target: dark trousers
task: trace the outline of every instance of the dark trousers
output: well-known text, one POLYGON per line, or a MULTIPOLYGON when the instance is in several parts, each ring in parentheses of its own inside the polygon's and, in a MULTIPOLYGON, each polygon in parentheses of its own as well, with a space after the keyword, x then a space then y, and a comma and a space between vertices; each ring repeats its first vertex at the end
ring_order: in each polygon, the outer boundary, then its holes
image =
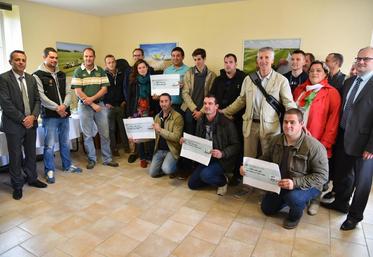
POLYGON ((314 198, 320 194, 319 190, 315 188, 311 188, 307 190, 296 189, 292 190, 288 190, 282 189, 281 190, 279 195, 271 192, 266 194, 263 198, 261 205, 262 212, 266 215, 272 215, 276 213, 286 206, 289 206, 290 209, 288 218, 293 221, 300 219, 303 215, 303 211, 310 200, 314 198))
POLYGON ((192 189, 197 189, 202 188, 206 186, 213 186, 220 187, 226 185, 227 181, 225 176, 224 175, 224 170, 223 168, 218 161, 210 161, 209 165, 207 166, 200 164, 197 167, 193 172, 193 173, 190 177, 188 183, 189 188, 192 189))
POLYGON ((31 183, 35 182, 37 178, 36 165, 36 128, 31 128, 29 129, 25 129, 14 134, 12 133, 6 133, 6 137, 7 141, 9 156, 9 171, 12 185, 13 189, 22 189, 24 183, 25 183, 22 171, 22 167, 26 176, 27 182, 31 183), (23 160, 22 145, 24 150, 25 157, 23 160))
POLYGON ((124 109, 119 106, 114 106, 114 107, 108 110, 109 133, 110 137, 110 146, 112 150, 116 149, 118 148, 117 139, 117 130, 118 132, 121 140, 123 144, 124 149, 129 149, 129 145, 127 135, 126 135, 123 121, 124 115, 124 109))
POLYGON ((196 125, 197 121, 193 118, 192 113, 188 108, 184 113, 184 132, 189 133, 187 134, 195 135, 196 125))
POLYGON ((368 200, 372 183, 373 167, 373 159, 369 160, 364 160, 360 157, 352 156, 345 153, 344 146, 344 132, 340 130, 338 137, 337 137, 334 166, 335 170, 333 185, 333 190, 336 194, 335 199, 335 204, 342 206, 347 206, 354 191, 354 194, 349 211, 348 217, 356 222, 363 220, 363 213, 366 207, 368 200))

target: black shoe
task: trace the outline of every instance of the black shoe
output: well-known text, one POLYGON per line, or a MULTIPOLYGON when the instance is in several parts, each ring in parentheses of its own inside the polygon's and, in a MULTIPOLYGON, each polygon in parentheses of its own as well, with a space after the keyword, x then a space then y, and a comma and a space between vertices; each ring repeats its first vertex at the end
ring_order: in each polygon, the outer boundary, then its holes
POLYGON ((229 180, 229 181, 228 185, 231 186, 236 186, 240 185, 242 181, 242 177, 234 176, 229 180))
POLYGON ((346 231, 355 229, 355 228, 358 223, 359 222, 356 222, 348 218, 343 222, 343 223, 340 228, 340 230, 342 230, 346 231))
POLYGON ((104 165, 112 167, 118 167, 119 165, 119 164, 113 161, 109 161, 111 162, 107 162, 102 165, 104 165))
POLYGON ((321 206, 322 206, 328 209, 332 209, 340 212, 345 214, 348 213, 349 209, 349 205, 348 204, 346 205, 339 204, 339 203, 335 201, 331 203, 325 203, 321 202, 321 206))
POLYGON ((13 196, 13 199, 18 200, 20 200, 22 197, 23 196, 22 189, 14 189, 12 196, 13 196))
POLYGON ((332 203, 335 199, 335 193, 333 191, 329 191, 331 192, 326 193, 321 199, 320 201, 324 203, 332 203))
POLYGON ((288 219, 290 218, 286 218, 283 223, 283 227, 286 229, 292 229, 296 228, 299 223, 300 219, 294 220, 295 221, 288 219))
POLYGON ((89 160, 86 166, 87 169, 93 169, 95 166, 95 161, 93 161, 89 160))
POLYGON ((28 185, 33 187, 40 188, 46 188, 47 186, 48 185, 38 180, 33 181, 35 182, 28 183, 28 185))
POLYGON ((131 154, 128 158, 128 163, 133 163, 137 160, 138 156, 137 154, 131 154))

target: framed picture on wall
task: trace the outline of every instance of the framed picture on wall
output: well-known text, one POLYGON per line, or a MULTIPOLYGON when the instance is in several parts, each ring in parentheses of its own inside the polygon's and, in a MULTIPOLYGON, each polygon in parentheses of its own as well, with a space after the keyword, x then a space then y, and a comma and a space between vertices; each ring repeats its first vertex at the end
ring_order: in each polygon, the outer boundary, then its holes
POLYGON ((56 46, 58 54, 58 65, 60 70, 66 73, 66 76, 71 77, 74 71, 77 67, 83 63, 83 50, 88 47, 92 47, 90 45, 80 44, 70 43, 60 42, 56 42, 56 46))
POLYGON ((171 52, 173 48, 177 46, 177 43, 155 43, 153 44, 140 44, 139 47, 144 50, 144 58, 148 63, 148 64, 156 70, 163 70, 170 65, 171 65, 171 52))
POLYGON ((244 40, 244 58, 243 69, 245 73, 255 72, 256 68, 256 57, 258 50, 263 47, 271 47, 274 49, 275 53, 274 67, 277 69, 280 63, 284 71, 289 67, 285 67, 289 64, 291 57, 291 53, 295 50, 300 48, 301 39, 271 39, 269 40, 244 40))

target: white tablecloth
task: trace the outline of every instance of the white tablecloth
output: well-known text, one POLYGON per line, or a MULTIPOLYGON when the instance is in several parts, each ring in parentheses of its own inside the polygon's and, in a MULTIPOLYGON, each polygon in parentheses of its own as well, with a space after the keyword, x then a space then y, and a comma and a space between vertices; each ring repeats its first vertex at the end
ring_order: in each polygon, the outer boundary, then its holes
MULTIPOLYGON (((80 129, 79 116, 77 113, 73 113, 69 118, 69 122, 70 126, 69 136, 70 140, 75 139, 80 137, 81 130, 80 129)), ((40 123, 37 129, 36 148, 36 153, 39 154, 43 154, 44 138, 44 132, 43 128, 41 124, 40 123)), ((8 150, 7 143, 5 135, 5 133, 1 132, 0 133, 0 157, 6 156, 7 158, 8 154, 8 150)), ((58 142, 56 142, 56 146, 55 148, 56 152, 59 149, 58 142)), ((0 161, 0 165, 4 165, 5 164, 0 161)))

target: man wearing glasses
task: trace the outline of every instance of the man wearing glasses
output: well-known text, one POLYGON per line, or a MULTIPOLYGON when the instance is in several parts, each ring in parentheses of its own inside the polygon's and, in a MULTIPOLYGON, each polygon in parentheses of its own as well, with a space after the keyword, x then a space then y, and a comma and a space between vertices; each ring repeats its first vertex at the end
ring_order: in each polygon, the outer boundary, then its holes
POLYGON ((363 213, 367 204, 371 188, 373 171, 373 99, 373 47, 367 47, 360 50, 356 59, 357 76, 352 77, 345 81, 343 89, 343 107, 337 141, 335 146, 336 150, 335 155, 335 168, 336 172, 333 184, 333 190, 335 194, 335 200, 330 203, 322 203, 323 206, 348 214, 346 219, 341 226, 341 230, 351 230, 355 228, 358 223, 363 220, 363 213), (354 190, 355 190, 351 205, 348 204, 354 190))

